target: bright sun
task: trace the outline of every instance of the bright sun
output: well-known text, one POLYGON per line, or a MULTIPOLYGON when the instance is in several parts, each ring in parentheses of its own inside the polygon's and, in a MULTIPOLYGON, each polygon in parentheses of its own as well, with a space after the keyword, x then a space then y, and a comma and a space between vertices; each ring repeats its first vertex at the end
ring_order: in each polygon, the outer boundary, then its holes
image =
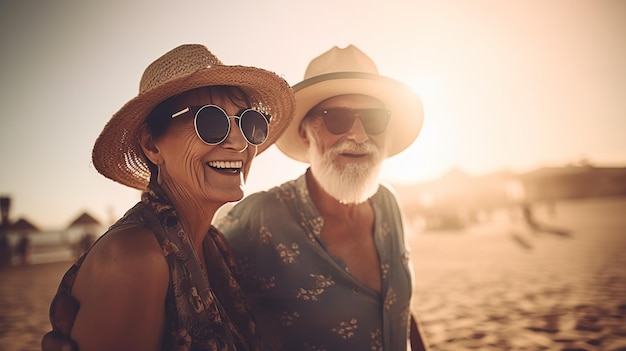
POLYGON ((440 138, 442 130, 441 119, 436 117, 440 106, 441 86, 436 78, 431 76, 417 76, 405 82, 421 97, 424 108, 424 123, 418 139, 408 148, 401 153, 385 161, 382 173, 383 179, 395 183, 412 183, 435 178, 441 175, 445 170, 450 168, 447 161, 447 146, 440 138))

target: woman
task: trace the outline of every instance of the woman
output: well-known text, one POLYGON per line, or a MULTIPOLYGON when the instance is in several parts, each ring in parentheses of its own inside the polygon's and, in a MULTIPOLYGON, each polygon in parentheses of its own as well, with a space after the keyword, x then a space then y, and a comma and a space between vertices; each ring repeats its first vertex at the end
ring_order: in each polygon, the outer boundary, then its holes
POLYGON ((253 158, 274 142, 287 126, 294 112, 294 98, 288 84, 274 73, 253 67, 225 66, 202 45, 182 45, 165 54, 147 67, 141 80, 139 95, 128 102, 112 117, 96 141, 93 151, 93 163, 98 171, 112 180, 144 191, 141 200, 108 230, 68 271, 62 280, 50 310, 53 330, 74 340, 81 351, 100 350, 254 350, 263 348, 256 335, 254 322, 248 313, 248 307, 237 283, 235 266, 223 236, 211 224, 216 211, 227 202, 243 198, 243 186, 253 158), (68 313, 62 302, 75 299, 80 305, 73 327, 56 324, 57 313, 68 313))

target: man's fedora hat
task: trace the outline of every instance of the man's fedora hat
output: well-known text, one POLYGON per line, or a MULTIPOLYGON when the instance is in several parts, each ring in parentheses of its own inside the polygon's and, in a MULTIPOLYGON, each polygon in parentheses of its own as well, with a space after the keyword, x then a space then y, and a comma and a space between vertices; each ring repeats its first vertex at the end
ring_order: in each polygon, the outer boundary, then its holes
POLYGON ((343 49, 335 47, 312 60, 308 66, 303 81, 292 87, 296 98, 296 108, 295 117, 283 135, 276 143, 277 147, 286 155, 298 161, 307 162, 306 147, 302 142, 299 136, 298 131, 302 119, 314 106, 327 99, 335 96, 347 94, 361 94, 374 97, 382 101, 391 114, 388 130, 390 145, 388 156, 392 156, 406 149, 417 138, 423 123, 423 107, 419 96, 406 85, 396 80, 379 75, 377 67, 369 57, 352 44, 343 49))

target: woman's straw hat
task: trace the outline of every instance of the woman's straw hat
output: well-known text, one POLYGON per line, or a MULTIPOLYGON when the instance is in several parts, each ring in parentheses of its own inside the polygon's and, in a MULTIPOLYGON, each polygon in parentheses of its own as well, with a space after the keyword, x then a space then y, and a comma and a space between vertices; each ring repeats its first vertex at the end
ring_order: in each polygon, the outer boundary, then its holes
POLYGON ((275 142, 288 126, 295 112, 295 103, 293 93, 286 81, 274 73, 259 68, 242 66, 226 66, 203 45, 187 44, 175 48, 162 56, 147 67, 140 81, 139 94, 124 105, 108 122, 95 142, 92 157, 95 168, 106 177, 128 186, 142 190, 146 190, 150 177, 150 171, 137 139, 139 129, 148 115, 158 104, 171 97, 186 91, 200 87, 222 85, 237 86, 250 96, 252 104, 272 116, 267 141, 258 147, 259 154, 275 142))
POLYGON ((387 110, 391 111, 391 116, 388 128, 388 134, 391 143, 388 156, 392 156, 404 150, 417 138, 423 123, 423 107, 419 96, 404 84, 396 80, 379 75, 377 68, 373 61, 355 46, 351 45, 343 49, 334 47, 311 61, 305 73, 304 80, 293 87, 297 103, 295 117, 283 135, 276 143, 277 147, 288 156, 298 161, 307 162, 306 147, 302 142, 298 134, 300 123, 309 110, 322 101, 335 96, 347 94, 361 94, 375 97, 383 102, 387 110))

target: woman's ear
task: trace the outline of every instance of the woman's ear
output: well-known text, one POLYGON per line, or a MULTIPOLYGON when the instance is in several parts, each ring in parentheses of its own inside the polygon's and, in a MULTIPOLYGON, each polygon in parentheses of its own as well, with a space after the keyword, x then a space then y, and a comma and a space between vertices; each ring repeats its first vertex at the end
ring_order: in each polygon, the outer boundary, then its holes
POLYGON ((138 139, 140 145, 145 155, 150 161, 156 165, 162 164, 162 158, 160 154, 159 150, 154 141, 152 137, 145 128, 142 128, 139 134, 138 139))

